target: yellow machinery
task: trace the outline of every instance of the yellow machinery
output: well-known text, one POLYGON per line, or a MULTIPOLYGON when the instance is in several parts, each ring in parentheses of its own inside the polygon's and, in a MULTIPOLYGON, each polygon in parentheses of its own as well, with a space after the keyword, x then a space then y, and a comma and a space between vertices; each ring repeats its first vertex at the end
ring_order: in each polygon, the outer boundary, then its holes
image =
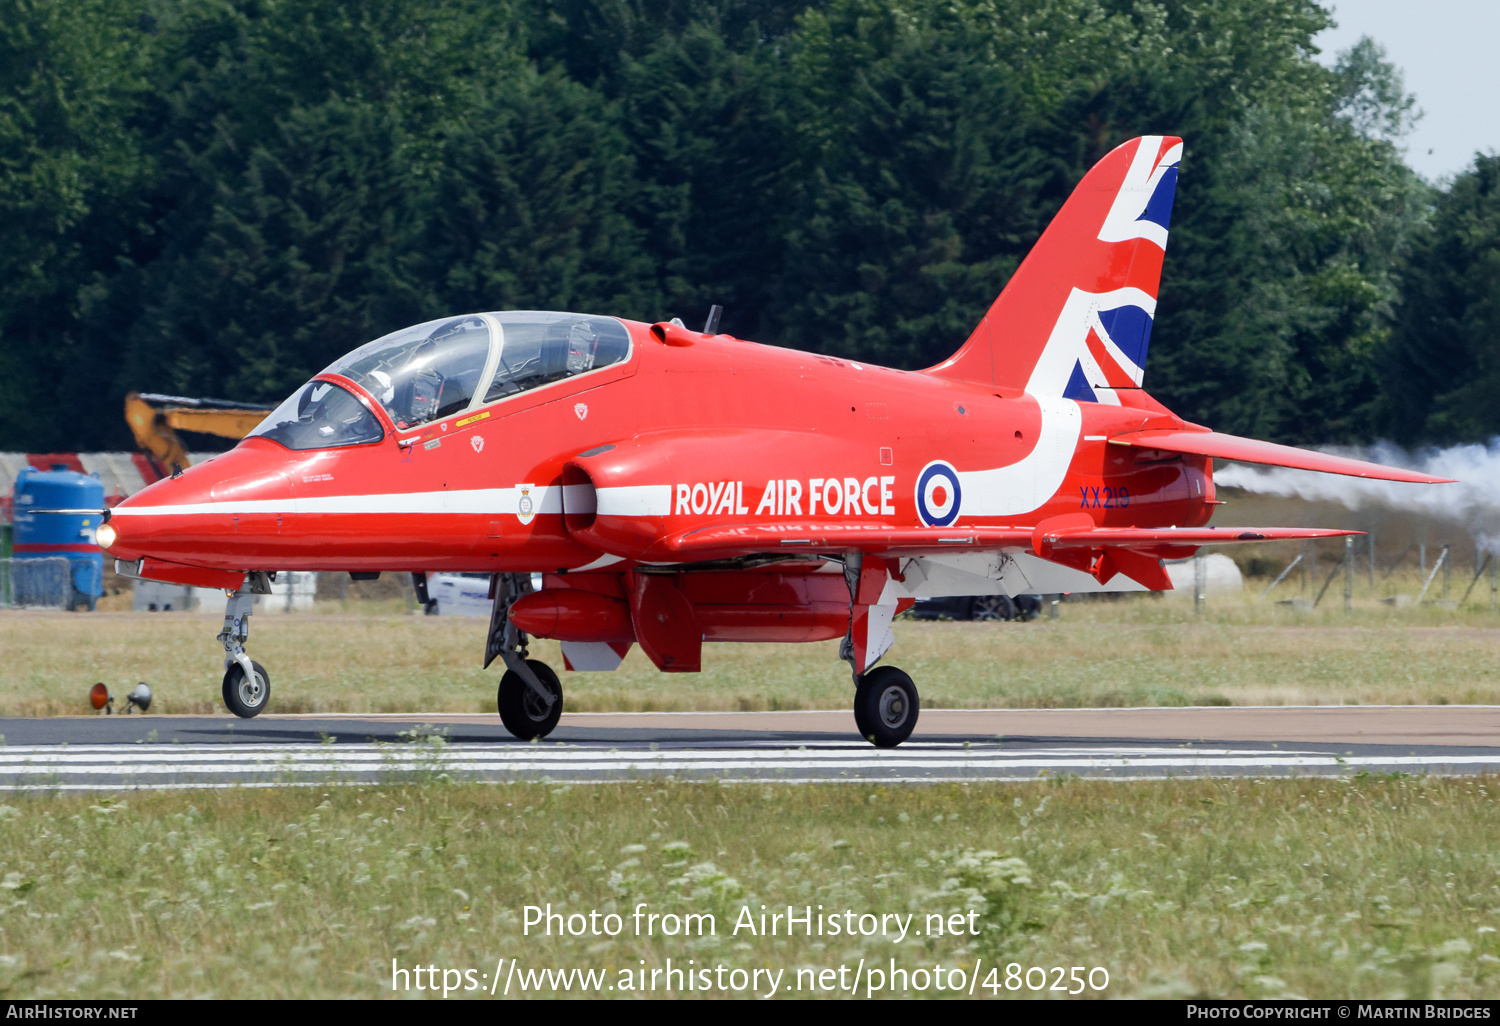
POLYGON ((182 430, 235 439, 242 439, 261 422, 274 407, 224 401, 132 392, 125 397, 125 416, 140 449, 154 460, 164 475, 178 473, 190 465, 189 457, 175 431, 182 430))

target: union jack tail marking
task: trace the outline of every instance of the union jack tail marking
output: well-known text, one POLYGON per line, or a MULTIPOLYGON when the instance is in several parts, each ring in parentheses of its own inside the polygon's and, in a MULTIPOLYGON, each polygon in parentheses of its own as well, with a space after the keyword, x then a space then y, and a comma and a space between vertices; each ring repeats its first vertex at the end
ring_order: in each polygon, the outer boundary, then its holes
POLYGON ((1149 136, 1127 142, 1103 158, 1080 183, 961 350, 930 373, 1019 389, 1044 397, 1133 405, 1132 393, 1139 394, 1154 316, 1182 147, 1178 138, 1149 136))

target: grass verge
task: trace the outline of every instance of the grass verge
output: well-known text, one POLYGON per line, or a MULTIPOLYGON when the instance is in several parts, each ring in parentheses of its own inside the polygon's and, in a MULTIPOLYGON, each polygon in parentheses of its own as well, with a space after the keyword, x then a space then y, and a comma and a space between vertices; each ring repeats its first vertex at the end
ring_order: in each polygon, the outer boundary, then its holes
POLYGON ((1108 969, 1106 996, 1495 997, 1500 994, 1500 858, 1493 779, 1360 778, 1119 783, 1086 780, 907 787, 637 783, 585 786, 463 784, 132 793, 119 800, 31 793, 0 804, 0 997, 390 997, 392 962, 491 973, 498 957, 519 959, 523 968, 597 968, 613 983, 621 970, 695 964, 786 970, 783 996, 800 969, 896 963, 900 966, 1082 966, 1108 969), (914 931, 932 914, 976 914, 977 935, 770 937, 732 932, 741 911, 790 906, 914 915, 914 931), (713 935, 523 936, 524 906, 550 904, 560 913, 702 913, 716 916, 713 935))

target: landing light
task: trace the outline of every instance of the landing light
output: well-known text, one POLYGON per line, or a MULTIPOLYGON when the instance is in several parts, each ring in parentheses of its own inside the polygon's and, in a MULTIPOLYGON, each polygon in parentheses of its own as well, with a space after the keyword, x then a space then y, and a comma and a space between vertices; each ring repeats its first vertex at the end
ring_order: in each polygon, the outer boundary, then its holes
POLYGON ((152 702, 152 691, 145 682, 139 682, 127 697, 127 714, 137 709, 143 714, 147 712, 152 702))
POLYGON ((107 523, 101 525, 96 532, 96 541, 100 548, 105 549, 110 549, 117 539, 117 530, 111 525, 107 523))

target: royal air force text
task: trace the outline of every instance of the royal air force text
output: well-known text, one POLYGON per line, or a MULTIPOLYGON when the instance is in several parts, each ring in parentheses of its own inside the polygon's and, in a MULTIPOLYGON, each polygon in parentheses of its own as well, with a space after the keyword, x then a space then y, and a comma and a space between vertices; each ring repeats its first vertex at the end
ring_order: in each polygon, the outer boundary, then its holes
MULTIPOLYGON (((894 476, 872 476, 861 479, 853 477, 823 478, 773 480, 766 485, 754 510, 755 515, 785 516, 838 515, 894 515, 894 476)), ((677 483, 674 487, 674 515, 746 515, 752 511, 747 504, 743 480, 690 483, 677 483)))

